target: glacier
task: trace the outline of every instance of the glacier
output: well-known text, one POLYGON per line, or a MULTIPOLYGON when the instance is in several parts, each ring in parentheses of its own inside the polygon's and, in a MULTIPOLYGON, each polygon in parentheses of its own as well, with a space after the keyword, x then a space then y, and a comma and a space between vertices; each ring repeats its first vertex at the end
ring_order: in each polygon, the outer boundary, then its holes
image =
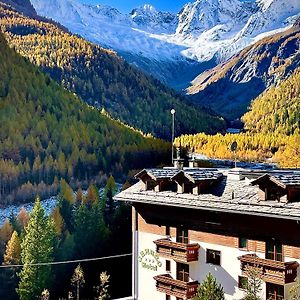
MULTIPOLYGON (((193 67, 195 73, 203 71, 211 66, 225 61, 241 50, 263 37, 285 30, 289 27, 300 13, 300 0, 250 0, 246 1, 234 0, 197 0, 186 4, 178 14, 160 11, 148 4, 134 9, 128 14, 123 13, 112 7, 105 5, 92 5, 84 4, 76 0, 30 0, 38 14, 53 19, 68 28, 72 33, 80 35, 90 41, 114 50, 119 53, 127 60, 157 77, 164 72, 164 63, 170 70, 171 66, 187 65, 185 72, 189 73, 189 66, 193 67)), ((184 77, 186 81, 191 81, 193 75, 184 77)), ((163 74, 160 79, 164 81, 169 81, 163 74)), ((180 73, 176 79, 180 81, 180 73)), ((174 73, 174 68, 170 73, 174 73)))

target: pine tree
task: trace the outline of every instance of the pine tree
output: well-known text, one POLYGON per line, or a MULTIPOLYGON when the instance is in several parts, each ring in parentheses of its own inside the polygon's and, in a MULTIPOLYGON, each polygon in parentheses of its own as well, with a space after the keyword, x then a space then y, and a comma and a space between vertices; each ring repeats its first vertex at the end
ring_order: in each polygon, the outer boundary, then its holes
POLYGON ((194 300, 224 300, 225 298, 223 288, 216 280, 214 276, 210 273, 209 273, 204 281, 200 284, 198 288, 196 298, 195 296, 194 300))
POLYGON ((51 280, 51 266, 47 265, 43 266, 35 266, 31 265, 34 264, 53 261, 53 257, 55 236, 55 229, 52 220, 45 216, 45 212, 41 205, 40 201, 38 197, 33 208, 28 225, 25 230, 25 235, 21 244, 22 254, 21 252, 22 263, 25 265, 19 274, 20 282, 17 291, 21 300, 28 300, 35 299, 40 296, 42 292, 49 284, 51 280))
POLYGON ((6 248, 4 256, 4 264, 6 265, 19 264, 21 261, 21 244, 20 239, 17 232, 15 231, 14 231, 11 238, 8 242, 6 248))
POLYGON ((114 202, 113 197, 116 193, 117 192, 117 188, 115 180, 113 176, 111 174, 107 181, 106 185, 104 189, 104 205, 105 203, 104 212, 105 221, 109 229, 111 226, 115 207, 115 203, 114 202))

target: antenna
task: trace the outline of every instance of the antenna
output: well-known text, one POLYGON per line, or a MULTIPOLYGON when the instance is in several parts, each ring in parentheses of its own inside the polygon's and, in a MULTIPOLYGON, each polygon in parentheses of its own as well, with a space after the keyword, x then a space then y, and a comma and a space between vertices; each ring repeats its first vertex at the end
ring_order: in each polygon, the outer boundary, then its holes
POLYGON ((238 146, 237 142, 235 141, 231 144, 230 148, 231 152, 235 153, 234 154, 235 160, 235 169, 237 166, 237 160, 236 153, 238 146))
POLYGON ((172 109, 170 110, 172 111, 170 111, 172 115, 172 164, 174 167, 174 139, 175 123, 175 112, 176 112, 174 108, 172 109))

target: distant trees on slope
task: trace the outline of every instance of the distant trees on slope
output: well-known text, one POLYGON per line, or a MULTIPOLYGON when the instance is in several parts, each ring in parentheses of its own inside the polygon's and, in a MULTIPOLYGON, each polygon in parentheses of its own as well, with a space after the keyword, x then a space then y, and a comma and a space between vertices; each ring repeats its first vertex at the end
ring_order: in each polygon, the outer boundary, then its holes
POLYGON ((242 119, 244 121, 246 132, 234 135, 230 134, 223 135, 219 134, 213 136, 204 134, 188 135, 184 135, 176 139, 176 144, 188 147, 193 151, 204 154, 210 157, 219 158, 232 159, 234 155, 230 150, 230 146, 233 141, 238 141, 237 159, 244 161, 262 161, 269 159, 283 167, 300 167, 300 70, 299 68, 295 73, 279 85, 271 88, 252 102, 249 112, 244 115, 242 119))

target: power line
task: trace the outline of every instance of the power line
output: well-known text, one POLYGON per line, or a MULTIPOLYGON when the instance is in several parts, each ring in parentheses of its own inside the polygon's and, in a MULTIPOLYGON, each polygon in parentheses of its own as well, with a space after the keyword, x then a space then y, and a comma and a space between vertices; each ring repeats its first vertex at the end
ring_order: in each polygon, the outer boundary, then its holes
POLYGON ((66 264, 75 263, 86 262, 102 260, 116 258, 131 256, 132 256, 132 253, 128 253, 130 254, 123 254, 111 256, 102 257, 85 259, 72 260, 66 261, 48 262, 41 263, 25 264, 6 265, 0 265, 0 268, 14 268, 26 266, 40 266, 55 265, 66 264))

